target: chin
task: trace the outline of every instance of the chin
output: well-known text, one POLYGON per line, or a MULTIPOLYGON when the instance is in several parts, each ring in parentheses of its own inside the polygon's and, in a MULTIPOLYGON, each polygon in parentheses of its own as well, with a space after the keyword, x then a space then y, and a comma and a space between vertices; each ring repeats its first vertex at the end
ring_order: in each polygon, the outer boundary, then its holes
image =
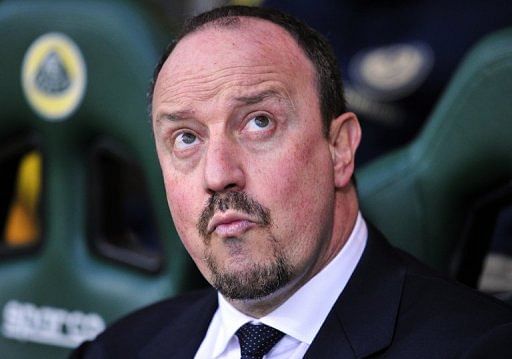
POLYGON ((293 276, 293 268, 283 256, 274 256, 271 261, 264 263, 239 263, 241 262, 230 263, 237 268, 228 268, 223 262, 223 268, 219 268, 216 261, 212 257, 207 255, 206 260, 210 275, 210 283, 221 293, 228 298, 238 300, 251 300, 264 298, 271 295, 288 284, 293 276))

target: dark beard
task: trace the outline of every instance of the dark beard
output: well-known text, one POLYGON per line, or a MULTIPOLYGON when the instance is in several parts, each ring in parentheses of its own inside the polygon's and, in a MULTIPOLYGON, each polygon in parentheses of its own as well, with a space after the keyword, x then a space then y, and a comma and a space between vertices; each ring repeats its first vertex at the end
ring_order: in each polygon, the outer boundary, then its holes
MULTIPOLYGON (((271 216, 269 210, 250 197, 244 192, 234 192, 215 193, 210 198, 198 221, 197 228, 206 245, 205 256, 206 262, 212 275, 212 285, 227 298, 245 300, 266 297, 285 285, 289 282, 293 271, 284 254, 275 247, 272 262, 266 265, 258 264, 253 264, 245 270, 236 272, 225 272, 220 269, 209 247, 211 236, 207 229, 209 221, 217 211, 224 212, 230 208, 242 213, 248 214, 258 221, 260 227, 271 227, 271 216)), ((269 236, 268 241, 269 245, 275 246, 275 239, 269 236)), ((244 240, 233 238, 232 240, 244 240)))
POLYGON ((216 262, 211 253, 206 253, 206 262, 212 274, 212 285, 222 294, 227 298, 241 300, 258 299, 266 297, 283 287, 290 282, 293 270, 283 254, 276 251, 274 254, 274 260, 270 263, 266 265, 254 264, 249 268, 235 273, 224 272, 220 272, 216 262))

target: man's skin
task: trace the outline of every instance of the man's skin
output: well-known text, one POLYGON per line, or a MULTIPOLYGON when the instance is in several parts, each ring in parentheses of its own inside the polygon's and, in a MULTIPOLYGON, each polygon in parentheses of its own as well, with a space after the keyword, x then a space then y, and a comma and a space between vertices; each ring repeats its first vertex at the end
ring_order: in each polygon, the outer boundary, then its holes
POLYGON ((357 195, 351 179, 354 169, 354 157, 361 135, 357 117, 352 113, 345 113, 332 120, 328 137, 324 134, 319 104, 319 94, 314 67, 295 41, 285 30, 270 22, 254 18, 241 17, 238 23, 220 27, 210 24, 188 35, 180 41, 165 63, 156 81, 152 105, 152 119, 158 156, 163 173, 168 202, 175 225, 186 248, 205 278, 213 285, 216 281, 211 266, 219 273, 242 279, 239 286, 243 288, 264 287, 266 278, 254 268, 271 268, 280 257, 289 267, 289 280, 272 292, 250 298, 228 298, 231 304, 245 314, 259 318, 275 309, 318 272, 340 251, 352 231, 358 212, 357 195), (217 206, 208 217, 205 209, 213 194, 221 198, 230 192, 243 192, 269 214, 267 222, 260 216, 231 207, 220 210, 217 206))

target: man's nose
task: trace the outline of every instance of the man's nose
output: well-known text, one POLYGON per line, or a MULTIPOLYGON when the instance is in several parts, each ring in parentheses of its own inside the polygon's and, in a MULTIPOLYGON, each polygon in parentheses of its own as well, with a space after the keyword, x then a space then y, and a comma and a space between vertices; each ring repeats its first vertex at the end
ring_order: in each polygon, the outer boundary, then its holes
POLYGON ((206 190, 211 193, 236 190, 240 190, 244 188, 245 184, 245 175, 241 150, 237 145, 235 141, 226 137, 222 137, 214 140, 210 140, 208 146, 204 164, 204 179, 206 190))

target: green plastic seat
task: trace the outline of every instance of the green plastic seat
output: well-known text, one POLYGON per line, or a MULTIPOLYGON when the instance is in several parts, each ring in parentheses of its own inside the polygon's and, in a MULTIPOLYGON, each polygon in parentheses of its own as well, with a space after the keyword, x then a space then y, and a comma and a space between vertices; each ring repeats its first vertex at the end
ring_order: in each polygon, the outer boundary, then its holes
POLYGON ((5 183, 15 182, 12 187, 31 203, 32 210, 16 218, 26 225, 18 228, 18 238, 0 240, 0 358, 44 358, 65 357, 71 348, 117 318, 137 308, 192 287, 196 273, 174 229, 167 206, 146 109, 145 96, 154 67, 164 46, 162 31, 141 7, 129 1, 67 1, 20 0, 0 2, 0 167, 5 183), (142 249, 140 242, 120 243, 127 238, 131 241, 138 236, 112 225, 116 210, 126 211, 128 218, 146 217, 145 225, 152 224, 149 243, 142 249), (145 197, 135 198, 134 206, 127 208, 109 201, 123 201, 117 193, 117 183, 128 190, 142 185, 145 197), (42 45, 48 39, 56 41, 49 50, 42 45), (132 166, 141 173, 141 180, 131 170, 132 166), (9 162, 17 153, 19 161, 9 162), (133 214, 143 207, 146 212, 133 214))
MULTIPOLYGON (((410 145, 375 161, 359 171, 357 177, 362 207, 368 219, 377 227, 397 246, 406 250, 442 271, 455 275, 465 268, 456 268, 464 261, 460 259, 461 249, 466 247, 465 238, 475 233, 468 224, 477 207, 478 201, 487 194, 496 193, 510 185, 512 177, 512 29, 505 29, 486 37, 472 49, 458 69, 422 132, 410 145)), ((489 239, 476 237, 476 244, 482 251, 487 247, 481 243, 489 239)), ((502 190, 509 196, 511 191, 502 190)))

